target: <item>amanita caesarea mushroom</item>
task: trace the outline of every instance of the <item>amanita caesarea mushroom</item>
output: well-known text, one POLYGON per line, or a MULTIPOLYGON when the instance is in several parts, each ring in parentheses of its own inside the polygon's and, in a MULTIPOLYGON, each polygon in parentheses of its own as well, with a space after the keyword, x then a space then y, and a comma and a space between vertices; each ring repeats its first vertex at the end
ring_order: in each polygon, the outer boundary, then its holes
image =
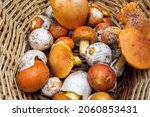
POLYGON ((112 49, 113 55, 113 60, 119 57, 121 53, 119 47, 118 40, 119 42, 119 34, 121 30, 119 27, 113 26, 109 26, 105 28, 104 28, 102 32, 101 41, 102 42, 108 45, 112 49))
POLYGON ((75 72, 70 74, 65 80, 61 89, 65 94, 65 95, 71 99, 76 100, 78 100, 82 98, 85 99, 87 99, 91 93, 91 89, 92 90, 87 79, 87 73, 83 71, 77 71, 75 72))
POLYGON ((45 85, 41 90, 42 93, 46 96, 51 97, 58 93, 60 90, 62 86, 62 83, 60 79, 56 77, 50 77, 48 81, 45 85))
POLYGON ((115 73, 108 65, 104 64, 96 64, 94 65, 89 69, 88 74, 88 79, 89 83, 93 89, 95 89, 97 91, 110 91, 115 88, 116 84, 116 75, 115 73))
POLYGON ((98 23, 94 29, 97 35, 97 41, 98 41, 102 42, 101 41, 102 32, 104 28, 109 26, 109 24, 107 23, 99 23, 99 25, 98 23))
POLYGON ((71 71, 74 65, 75 66, 77 65, 78 66, 82 64, 81 59, 80 61, 79 57, 75 56, 73 56, 73 54, 70 48, 68 47, 70 46, 68 46, 62 42, 59 42, 57 43, 52 46, 50 51, 49 54, 48 58, 50 70, 51 70, 54 76, 61 78, 66 78, 69 74, 71 71))
POLYGON ((38 28, 40 29, 33 30, 29 36, 29 40, 30 46, 34 49, 41 50, 45 50, 49 48, 50 48, 50 47, 53 43, 54 40, 50 32, 46 30, 43 28, 38 28))
POLYGON ((114 71, 116 73, 117 77, 120 77, 123 73, 125 67, 126 61, 123 55, 122 55, 117 59, 116 59, 112 62, 110 66, 114 71))
POLYGON ((110 48, 105 44, 101 42, 96 42, 98 43, 91 44, 86 50, 85 57, 87 62, 91 67, 93 64, 100 63, 104 63, 109 65, 112 61, 112 52, 110 48))
POLYGON ((37 91, 44 86, 48 79, 50 75, 49 69, 48 68, 46 64, 47 60, 46 56, 43 52, 36 50, 30 50, 24 54, 20 61, 19 67, 18 71, 16 75, 16 80, 19 88, 24 91, 27 92, 35 92, 37 91))
POLYGON ((102 92, 97 92, 91 95, 88 99, 89 100, 113 100, 113 98, 106 92, 104 92, 100 91, 102 92))
POLYGON ((97 41, 97 37, 95 32, 94 29, 90 28, 92 27, 85 26, 81 26, 77 28, 76 28, 73 33, 73 36, 72 37, 75 42, 76 45, 79 46, 79 54, 84 57, 85 57, 85 51, 87 47, 88 47, 90 43, 93 43, 97 41))
POLYGON ((53 21, 46 16, 43 15, 39 15, 37 16, 32 20, 31 27, 31 31, 32 31, 39 28, 45 28, 43 29, 49 30, 49 28, 52 22, 53 21))
POLYGON ((91 6, 89 8, 89 21, 88 22, 90 26, 94 26, 101 22, 103 19, 103 14, 98 8, 91 6))

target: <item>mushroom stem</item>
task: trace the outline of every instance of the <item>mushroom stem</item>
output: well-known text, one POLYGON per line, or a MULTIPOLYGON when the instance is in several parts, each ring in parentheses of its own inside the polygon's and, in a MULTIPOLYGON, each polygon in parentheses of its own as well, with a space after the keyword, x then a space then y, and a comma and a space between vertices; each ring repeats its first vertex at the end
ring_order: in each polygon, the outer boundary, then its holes
POLYGON ((77 94, 73 92, 66 92, 65 95, 71 99, 74 100, 79 100, 80 99, 80 95, 77 94))
POLYGON ((85 53, 86 49, 89 45, 89 41, 85 40, 81 40, 80 43, 80 48, 79 52, 82 57, 85 57, 85 53))
POLYGON ((117 61, 113 66, 118 68, 121 69, 126 63, 126 61, 123 55, 121 55, 119 59, 117 61))
POLYGON ((74 56, 74 66, 80 66, 82 63, 81 59, 77 56, 74 56))
POLYGON ((124 67, 126 63, 126 61, 123 55, 121 55, 119 59, 113 63, 112 63, 111 67, 115 72, 118 78, 119 77, 122 75, 124 68, 124 67))

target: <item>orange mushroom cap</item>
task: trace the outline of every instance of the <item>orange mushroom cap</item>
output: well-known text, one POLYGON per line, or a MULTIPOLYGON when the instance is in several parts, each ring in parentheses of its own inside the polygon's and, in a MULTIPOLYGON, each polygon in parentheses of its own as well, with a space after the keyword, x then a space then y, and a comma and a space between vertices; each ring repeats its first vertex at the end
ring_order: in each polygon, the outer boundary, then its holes
POLYGON ((89 100, 112 100, 113 99, 108 93, 104 92, 97 92, 93 94, 89 97, 89 100))
POLYGON ((77 28, 76 28, 73 33, 73 36, 72 37, 74 41, 78 44, 79 44, 79 41, 82 40, 87 40, 91 42, 96 42, 97 38, 96 34, 94 30, 95 29, 90 28, 92 27, 85 26, 81 26, 77 28))
POLYGON ((65 37, 61 37, 56 40, 55 43, 57 43, 61 41, 65 43, 64 44, 68 45, 72 50, 74 47, 74 41, 69 37, 63 36, 65 37))
POLYGON ((146 69, 150 67, 150 41, 146 39, 146 37, 143 33, 136 29, 132 28, 128 28, 124 29, 120 32, 119 37, 119 41, 122 53, 124 56, 127 62, 132 66, 138 69, 146 69))
POLYGON ((74 65, 74 59, 73 54, 71 50, 68 46, 63 43, 59 42, 61 43, 58 43, 54 45, 53 46, 50 51, 48 58, 49 65, 50 69, 54 76, 58 77, 59 78, 64 78, 69 75, 70 72, 74 65))

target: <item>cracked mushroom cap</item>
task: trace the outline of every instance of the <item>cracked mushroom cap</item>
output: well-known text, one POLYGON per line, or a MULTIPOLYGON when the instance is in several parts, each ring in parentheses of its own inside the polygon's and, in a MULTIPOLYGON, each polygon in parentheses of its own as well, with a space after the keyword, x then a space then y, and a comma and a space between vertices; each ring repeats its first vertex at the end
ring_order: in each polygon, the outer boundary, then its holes
POLYGON ((72 39, 74 40, 77 45, 79 45, 80 40, 87 40, 91 42, 92 42, 92 43, 97 41, 97 37, 95 32, 94 29, 90 28, 92 27, 85 26, 81 26, 77 28, 76 28, 73 33, 72 39))
POLYGON ((62 91, 69 92, 73 92, 77 94, 82 96, 84 98, 82 99, 87 99, 91 93, 91 89, 92 90, 87 79, 87 73, 83 71, 77 71, 75 72, 70 74, 65 80, 61 89, 62 91))
POLYGON ((46 30, 42 28, 38 28, 40 29, 33 30, 29 36, 29 40, 30 46, 34 49, 41 50, 45 50, 49 48, 50 48, 50 47, 53 43, 54 40, 51 34, 52 33, 50 33, 46 30))
POLYGON ((45 54, 41 51, 37 50, 30 50, 28 51, 22 56, 19 64, 19 68, 18 71, 21 71, 30 67, 34 65, 35 59, 37 56, 38 58, 39 59, 43 62, 45 63, 43 64, 47 64, 47 58, 45 54))
POLYGON ((61 78, 64 78, 68 76, 70 72, 73 67, 74 63, 74 59, 73 54, 70 48, 68 47, 70 46, 68 46, 62 42, 58 42, 58 43, 53 45, 50 51, 48 58, 49 65, 50 69, 54 76, 61 78))
POLYGON ((86 53, 85 56, 87 57, 85 57, 88 64, 91 66, 94 64, 99 63, 103 63, 110 64, 112 61, 112 52, 110 48, 105 44, 101 42, 96 43, 92 44, 86 49, 86 53))

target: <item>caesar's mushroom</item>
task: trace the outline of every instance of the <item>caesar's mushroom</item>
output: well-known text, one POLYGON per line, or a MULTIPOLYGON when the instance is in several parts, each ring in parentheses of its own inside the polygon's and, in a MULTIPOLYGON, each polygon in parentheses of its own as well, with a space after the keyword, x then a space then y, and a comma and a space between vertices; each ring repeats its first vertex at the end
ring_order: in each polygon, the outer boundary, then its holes
POLYGON ((75 42, 75 44, 79 46, 80 50, 79 48, 79 54, 84 57, 85 57, 85 51, 87 47, 88 47, 90 43, 93 43, 97 41, 97 37, 95 32, 91 27, 85 26, 81 26, 77 28, 76 28, 73 33, 73 36, 72 37, 75 42))
POLYGON ((68 29, 67 29, 59 24, 57 21, 53 21, 53 22, 50 27, 50 31, 53 37, 56 39, 60 37, 64 36, 68 34, 68 29))
POLYGON ((113 99, 108 93, 104 92, 97 92, 93 94, 87 99, 90 100, 113 100, 113 99))
POLYGON ((101 42, 96 42, 98 43, 91 44, 86 50, 85 57, 87 62, 91 67, 93 64, 100 63, 104 63, 109 65, 112 61, 112 52, 110 48, 105 44, 101 42))
POLYGON ((44 27, 43 28, 47 30, 48 30, 52 22, 47 16, 41 15, 36 16, 32 21, 31 26, 31 31, 32 31, 36 29, 44 27))
POLYGON ((44 16, 45 14, 48 18, 52 19, 53 17, 53 11, 51 6, 47 7, 47 8, 44 13, 44 16))
POLYGON ((89 70, 88 73, 88 79, 89 83, 93 89, 95 89, 97 91, 112 91, 116 86, 116 75, 114 71, 107 65, 105 64, 97 64, 93 65, 89 70))
POLYGON ((35 92, 37 91, 44 86, 48 79, 51 74, 50 73, 48 68, 46 64, 47 60, 46 56, 43 52, 36 50, 30 50, 26 52, 21 59, 20 62, 18 71, 16 75, 16 80, 19 88, 24 91, 27 92, 35 92))
POLYGON ((59 92, 52 97, 52 100, 69 100, 71 99, 64 94, 66 93, 64 93, 61 91, 59 92))
POLYGON ((78 100, 82 98, 84 100, 88 98, 91 93, 91 89, 92 90, 87 79, 87 73, 83 71, 77 71, 75 72, 70 74, 65 80, 61 89, 63 93, 64 91, 65 95, 71 99, 76 100, 78 100))
POLYGON ((89 21, 88 22, 90 26, 94 26, 101 22, 102 22, 103 18, 103 14, 98 8, 90 6, 89 9, 89 21))
POLYGON ((99 23, 99 25, 98 23, 94 29, 97 35, 97 40, 100 41, 101 41, 101 37, 103 29, 106 27, 111 26, 107 23, 99 23))
POLYGON ((119 57, 121 53, 118 42, 119 40, 119 32, 122 30, 118 27, 114 26, 111 26, 104 28, 102 32, 101 41, 106 44, 109 45, 112 50, 113 56, 113 60, 118 58, 119 57))
POLYGON ((62 83, 60 79, 56 77, 50 77, 48 81, 45 85, 41 90, 42 93, 46 96, 51 97, 58 93, 60 90, 62 86, 62 83))
POLYGON ((77 57, 73 56, 73 54, 70 48, 68 47, 70 46, 68 46, 62 42, 57 42, 59 43, 54 44, 51 49, 48 56, 48 60, 50 69, 52 72, 54 76, 61 78, 66 78, 69 74, 73 67, 74 66, 82 64, 81 59, 80 61, 79 57, 77 57))
POLYGON ((123 55, 122 55, 117 59, 116 59, 112 62, 110 66, 114 71, 115 72, 117 77, 120 77, 123 73, 125 67, 126 61, 123 55))
POLYGON ((119 34, 119 42, 122 54, 125 58, 128 63, 132 66, 138 69, 146 69, 150 68, 150 53, 149 55, 150 49, 150 42, 142 32, 136 29, 132 28, 125 28, 127 29, 123 29, 119 34))
POLYGON ((49 48, 50 48, 50 47, 53 43, 54 40, 51 34, 46 30, 42 28, 38 28, 40 29, 33 30, 29 36, 29 40, 30 46, 34 49, 41 50, 45 50, 49 48))

